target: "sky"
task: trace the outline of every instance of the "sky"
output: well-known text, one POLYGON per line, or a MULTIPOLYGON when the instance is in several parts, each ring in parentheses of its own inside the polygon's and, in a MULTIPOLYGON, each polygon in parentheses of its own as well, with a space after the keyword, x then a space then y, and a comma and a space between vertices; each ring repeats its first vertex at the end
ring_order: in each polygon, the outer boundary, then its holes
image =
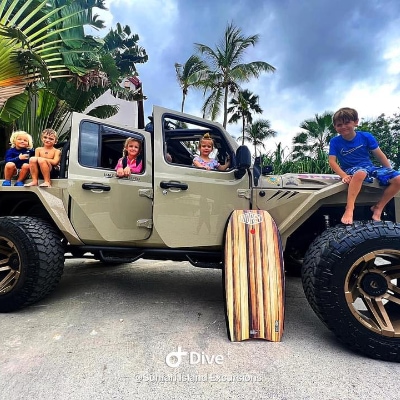
MULTIPOLYGON (((400 0, 216 0, 106 0, 107 12, 98 13, 105 22, 108 29, 115 28, 116 23, 130 26, 132 32, 139 35, 139 45, 145 48, 149 57, 148 63, 136 65, 146 97, 145 114, 150 116, 153 104, 180 111, 182 94, 176 78, 174 63, 184 63, 195 51, 194 43, 201 43, 213 48, 222 38, 227 25, 231 23, 240 28, 245 36, 257 34, 261 37, 255 47, 248 48, 243 62, 264 61, 277 68, 275 73, 263 73, 261 77, 240 85, 244 89, 248 89, 259 96, 259 103, 264 112, 253 117, 267 119, 278 135, 266 142, 266 151, 273 151, 279 141, 289 152, 293 137, 302 130, 298 127, 304 120, 313 118, 327 111, 332 112, 343 106, 357 108, 360 118, 371 119, 383 113, 388 116, 400 110, 400 0)), ((201 116, 203 100, 202 92, 191 89, 185 104, 185 113, 201 116)), ((228 124, 227 131, 234 136, 240 136, 240 124, 228 124)), ((216 120, 222 123, 222 115, 216 120)))

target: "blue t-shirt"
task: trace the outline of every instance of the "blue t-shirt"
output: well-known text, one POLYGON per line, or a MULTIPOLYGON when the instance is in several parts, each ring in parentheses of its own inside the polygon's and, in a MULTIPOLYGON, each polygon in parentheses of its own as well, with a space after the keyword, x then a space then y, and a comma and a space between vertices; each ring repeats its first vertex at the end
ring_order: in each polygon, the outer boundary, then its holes
POLYGON ((29 159, 22 159, 24 160, 19 159, 19 155, 22 154, 29 154, 29 157, 33 156, 36 150, 32 149, 28 149, 24 148, 18 149, 14 147, 13 147, 9 149, 8 149, 5 154, 5 162, 12 162, 15 164, 16 168, 20 169, 23 164, 29 162, 29 159))
POLYGON ((329 154, 337 157, 338 162, 343 170, 353 167, 370 167, 374 165, 371 160, 370 151, 378 148, 379 146, 377 140, 370 132, 356 131, 356 136, 351 140, 345 140, 339 135, 330 140, 329 154))

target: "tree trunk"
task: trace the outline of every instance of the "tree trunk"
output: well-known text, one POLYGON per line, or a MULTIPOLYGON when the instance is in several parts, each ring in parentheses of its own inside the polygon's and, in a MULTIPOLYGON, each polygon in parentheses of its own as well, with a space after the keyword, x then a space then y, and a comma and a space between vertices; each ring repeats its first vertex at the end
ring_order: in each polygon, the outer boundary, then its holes
POLYGON ((181 106, 181 112, 183 113, 184 108, 185 98, 186 96, 184 92, 183 93, 183 94, 181 106))
POLYGON ((228 86, 225 87, 224 100, 224 113, 223 126, 226 130, 227 122, 227 117, 228 99, 228 86))
POLYGON ((242 145, 244 145, 244 144, 245 138, 244 140, 245 134, 245 117, 243 114, 242 123, 242 145))

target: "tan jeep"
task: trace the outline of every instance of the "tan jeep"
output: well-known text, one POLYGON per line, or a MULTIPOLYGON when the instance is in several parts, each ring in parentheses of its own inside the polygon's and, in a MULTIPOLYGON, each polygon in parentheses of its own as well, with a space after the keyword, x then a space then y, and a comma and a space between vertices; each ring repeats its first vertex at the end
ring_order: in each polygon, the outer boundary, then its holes
POLYGON ((65 254, 92 256, 105 263, 122 263, 144 258, 181 261, 186 259, 195 266, 224 269, 224 244, 226 224, 233 211, 261 209, 269 212, 278 226, 284 251, 286 269, 301 271, 305 294, 316 314, 340 340, 352 348, 369 356, 386 360, 400 361, 400 239, 400 209, 399 198, 394 198, 385 211, 385 221, 372 223, 370 207, 380 197, 382 190, 376 183, 365 184, 358 198, 354 224, 350 226, 340 224, 348 188, 334 175, 296 174, 264 175, 260 165, 252 165, 249 149, 239 145, 220 125, 206 120, 158 107, 153 108, 154 132, 114 125, 80 114, 73 114, 69 141, 63 145, 59 179, 53 179, 51 188, 0 187, 0 312, 10 312, 39 301, 56 287, 63 272, 65 254), (143 172, 123 179, 117 179, 115 168, 127 136, 137 138, 143 142, 143 172), (200 137, 208 131, 215 141, 215 156, 222 164, 229 157, 231 167, 226 171, 211 171, 195 168, 192 163, 200 137))

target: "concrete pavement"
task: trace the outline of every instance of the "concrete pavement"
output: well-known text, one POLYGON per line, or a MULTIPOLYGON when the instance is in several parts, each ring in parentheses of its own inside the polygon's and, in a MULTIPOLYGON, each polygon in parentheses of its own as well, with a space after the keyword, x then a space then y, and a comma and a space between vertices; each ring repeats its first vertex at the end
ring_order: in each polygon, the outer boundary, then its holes
POLYGON ((228 399, 361 399, 370 398, 399 399, 394 385, 400 372, 400 365, 373 360, 354 353, 341 345, 313 313, 303 294, 300 278, 287 277, 285 334, 281 343, 253 341, 237 343, 230 342, 226 333, 221 271, 195 268, 188 263, 166 262, 143 260, 117 267, 105 267, 99 261, 81 259, 67 261, 64 275, 60 284, 53 294, 39 303, 15 313, 0 314, 0 399, 8 400, 25 399, 207 399, 211 398, 228 399))

